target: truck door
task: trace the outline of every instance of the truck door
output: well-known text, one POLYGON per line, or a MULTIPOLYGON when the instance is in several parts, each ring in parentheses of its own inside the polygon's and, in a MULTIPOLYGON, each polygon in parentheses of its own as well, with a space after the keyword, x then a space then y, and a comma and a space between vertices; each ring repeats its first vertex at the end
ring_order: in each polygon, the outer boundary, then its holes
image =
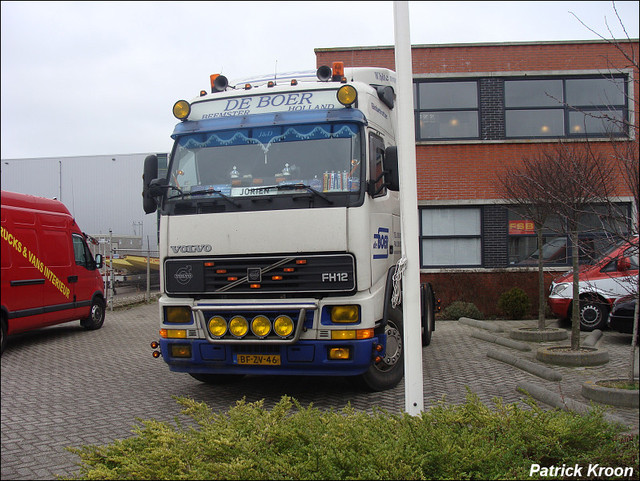
POLYGON ((74 233, 72 236, 75 261, 75 268, 73 273, 69 278, 69 285, 72 291, 73 300, 76 304, 76 308, 75 313, 77 318, 83 318, 89 315, 92 297, 97 287, 96 280, 96 266, 92 255, 82 235, 74 233))

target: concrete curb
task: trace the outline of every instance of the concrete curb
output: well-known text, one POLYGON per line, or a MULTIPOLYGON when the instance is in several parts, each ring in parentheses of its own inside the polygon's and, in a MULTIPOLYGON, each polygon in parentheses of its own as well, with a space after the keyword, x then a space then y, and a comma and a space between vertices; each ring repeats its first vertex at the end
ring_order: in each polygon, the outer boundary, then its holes
POLYGON ((591 347, 583 347, 578 351, 571 351, 569 346, 555 346, 540 348, 537 350, 536 357, 539 361, 557 365, 574 367, 579 366, 595 366, 605 364, 609 361, 609 355, 607 351, 601 350, 591 347))
POLYGON ((543 330, 539 330, 536 328, 517 328, 511 330, 509 334, 511 338, 524 341, 537 342, 542 342, 564 340, 568 338, 568 334, 566 330, 558 328, 546 328, 543 330))
POLYGON ((582 342, 582 345, 589 347, 595 347, 596 344, 602 336, 603 332, 598 329, 596 329, 590 333, 582 342))
POLYGON ((481 321, 464 317, 459 318, 460 323, 487 330, 494 332, 503 332, 503 329, 491 323, 485 321, 481 321))
POLYGON ((506 363, 544 379, 551 381, 562 381, 562 375, 554 370, 531 362, 506 353, 495 350, 491 350, 487 352, 487 356, 489 357, 506 363))
POLYGON ((479 331, 471 334, 471 337, 477 338, 485 341, 490 342, 512 348, 521 351, 531 351, 531 347, 527 344, 516 341, 510 339, 504 338, 483 332, 479 331))
MULTIPOLYGON (((631 390, 611 388, 605 386, 601 386, 596 383, 599 381, 586 381, 582 387, 582 395, 586 398, 601 403, 615 406, 637 408, 639 407, 639 390, 631 390)), ((617 379, 620 381, 625 381, 622 379, 617 379)), ((611 381, 616 381, 616 379, 612 379, 611 381)))
MULTIPOLYGON (((568 398, 564 398, 558 394, 529 382, 522 381, 516 384, 516 390, 523 393, 528 394, 532 397, 553 407, 567 411, 571 411, 580 414, 588 413, 592 408, 588 405, 584 404, 568 398)), ((609 422, 616 424, 621 424, 626 426, 626 422, 617 416, 607 413, 603 413, 603 417, 609 422)))

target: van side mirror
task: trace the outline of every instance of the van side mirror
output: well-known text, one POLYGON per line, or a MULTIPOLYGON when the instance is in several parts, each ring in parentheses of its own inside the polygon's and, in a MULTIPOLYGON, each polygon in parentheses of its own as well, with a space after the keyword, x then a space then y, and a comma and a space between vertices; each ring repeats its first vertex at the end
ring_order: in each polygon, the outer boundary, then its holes
POLYGON ((101 269, 103 266, 103 258, 102 254, 96 254, 95 257, 95 261, 96 269, 101 269))
POLYGON ((158 160, 156 155, 150 155, 145 158, 143 174, 143 190, 142 194, 143 198, 143 208, 146 214, 155 212, 157 208, 157 202, 153 193, 150 188, 152 181, 158 177, 158 160))
POLYGON ((617 260, 616 267, 619 272, 625 272, 629 270, 631 266, 630 259, 627 257, 623 257, 617 260))
POLYGON ((399 180, 398 160, 397 147, 395 146, 390 146, 385 149, 385 155, 383 165, 385 172, 385 182, 389 190, 394 191, 400 191, 399 180))

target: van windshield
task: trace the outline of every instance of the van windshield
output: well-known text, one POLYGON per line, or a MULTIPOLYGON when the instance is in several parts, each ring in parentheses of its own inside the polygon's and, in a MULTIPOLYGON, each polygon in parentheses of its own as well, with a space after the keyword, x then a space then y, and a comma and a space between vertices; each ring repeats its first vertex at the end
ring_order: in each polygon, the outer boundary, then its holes
POLYGON ((325 123, 320 124, 286 125, 199 133, 183 135, 176 140, 168 177, 170 188, 167 194, 167 200, 182 199, 193 196, 221 196, 232 199, 261 196, 287 196, 298 189, 282 187, 299 185, 320 193, 360 194, 362 149, 359 124, 353 123, 325 123))

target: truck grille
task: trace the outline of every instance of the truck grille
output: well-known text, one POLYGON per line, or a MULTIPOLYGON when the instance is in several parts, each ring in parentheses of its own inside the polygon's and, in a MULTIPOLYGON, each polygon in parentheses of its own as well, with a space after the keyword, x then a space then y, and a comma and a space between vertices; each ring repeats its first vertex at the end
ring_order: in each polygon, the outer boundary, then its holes
POLYGON ((192 258, 166 259, 165 264, 165 287, 168 294, 205 294, 221 295, 270 293, 279 294, 347 293, 355 290, 355 260, 351 254, 303 255, 297 254, 289 256, 265 256, 192 258))

